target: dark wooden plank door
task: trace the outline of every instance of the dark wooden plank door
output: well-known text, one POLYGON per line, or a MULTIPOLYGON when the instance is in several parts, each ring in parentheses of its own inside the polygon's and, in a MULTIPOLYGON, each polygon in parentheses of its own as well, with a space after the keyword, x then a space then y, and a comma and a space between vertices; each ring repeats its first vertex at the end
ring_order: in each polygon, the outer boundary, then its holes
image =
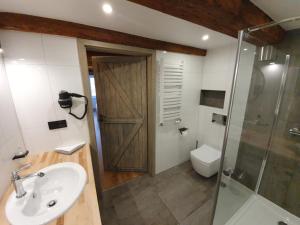
POLYGON ((146 77, 147 65, 145 57, 111 56, 113 57, 93 57, 93 67, 95 79, 96 92, 97 98, 98 112, 100 120, 100 125, 104 166, 105 170, 132 171, 147 171, 147 92, 146 77))

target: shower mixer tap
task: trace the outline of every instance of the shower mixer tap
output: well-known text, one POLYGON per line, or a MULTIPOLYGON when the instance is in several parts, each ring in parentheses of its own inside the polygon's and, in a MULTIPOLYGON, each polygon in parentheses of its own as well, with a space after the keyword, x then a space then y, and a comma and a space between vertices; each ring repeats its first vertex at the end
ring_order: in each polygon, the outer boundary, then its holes
POLYGON ((294 136, 300 136, 300 129, 298 128, 293 128, 289 129, 289 134, 293 135, 294 136))

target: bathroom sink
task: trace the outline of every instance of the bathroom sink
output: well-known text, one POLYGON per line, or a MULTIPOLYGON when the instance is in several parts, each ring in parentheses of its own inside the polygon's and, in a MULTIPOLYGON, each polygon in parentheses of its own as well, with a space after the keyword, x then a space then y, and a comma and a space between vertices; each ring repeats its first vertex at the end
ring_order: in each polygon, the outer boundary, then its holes
POLYGON ((35 172, 42 172, 46 175, 42 177, 36 177, 24 180, 23 184, 24 188, 27 193, 23 198, 16 198, 16 192, 12 193, 7 201, 5 210, 7 218, 12 225, 41 225, 46 224, 64 214, 75 202, 79 197, 83 190, 86 183, 87 177, 86 173, 83 167, 76 163, 67 162, 65 163, 60 163, 48 166, 41 170, 35 172))

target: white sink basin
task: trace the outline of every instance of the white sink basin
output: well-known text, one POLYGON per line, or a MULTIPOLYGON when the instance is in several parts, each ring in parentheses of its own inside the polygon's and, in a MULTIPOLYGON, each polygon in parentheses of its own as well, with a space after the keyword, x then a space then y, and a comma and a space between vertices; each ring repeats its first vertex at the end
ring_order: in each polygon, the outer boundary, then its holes
POLYGON ((64 214, 74 203, 78 199, 86 184, 87 176, 83 167, 76 163, 65 162, 67 163, 58 163, 45 168, 39 171, 45 173, 45 177, 37 177, 24 180, 23 184, 24 188, 27 193, 24 197, 18 199, 15 192, 12 193, 7 201, 5 211, 6 209, 6 215, 9 221, 13 225, 41 225, 46 224, 64 214))

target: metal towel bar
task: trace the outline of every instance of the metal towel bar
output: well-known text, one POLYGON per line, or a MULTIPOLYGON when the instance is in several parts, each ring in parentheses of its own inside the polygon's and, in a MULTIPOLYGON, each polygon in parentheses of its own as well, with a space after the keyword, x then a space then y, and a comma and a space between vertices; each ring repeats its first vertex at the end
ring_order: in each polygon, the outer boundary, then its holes
POLYGON ((162 126, 165 122, 172 121, 176 121, 181 120, 182 114, 182 95, 184 67, 184 62, 180 60, 175 60, 167 61, 163 59, 160 62, 160 123, 162 126))

